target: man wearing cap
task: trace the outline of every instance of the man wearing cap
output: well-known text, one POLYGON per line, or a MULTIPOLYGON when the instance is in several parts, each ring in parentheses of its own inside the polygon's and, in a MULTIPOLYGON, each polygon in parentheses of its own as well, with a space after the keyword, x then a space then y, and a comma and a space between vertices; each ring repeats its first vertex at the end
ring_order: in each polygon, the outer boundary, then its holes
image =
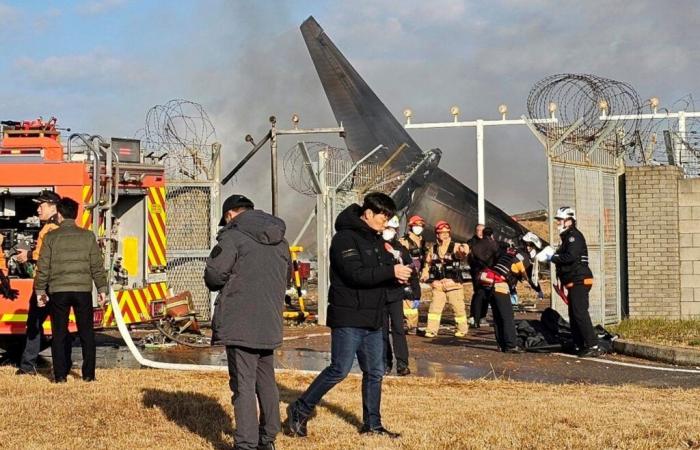
POLYGON ((288 242, 285 238, 286 225, 281 219, 254 208, 253 201, 242 195, 233 195, 224 200, 217 243, 212 250, 206 264, 204 279, 209 290, 218 291, 212 319, 212 344, 224 344, 226 348, 236 427, 234 438, 236 449, 274 449, 276 436, 280 430, 279 396, 274 373, 274 349, 282 345, 282 317, 286 287, 292 273, 292 265, 288 242), (261 414, 258 421, 258 405, 261 414))
MULTIPOLYGON (((425 225, 425 220, 420 216, 414 215, 409 218, 407 226, 408 228, 406 234, 400 239, 400 243, 407 249, 411 258, 411 266, 415 274, 421 274, 425 261, 427 250, 424 239, 422 235, 425 225)), ((419 314, 418 309, 422 293, 421 292, 419 277, 415 276, 410 279, 413 296, 412 300, 403 300, 403 313, 405 317, 408 333, 415 332, 418 326, 419 314)))
MULTIPOLYGON (((29 374, 36 375, 36 365, 43 335, 43 324, 49 313, 49 307, 38 305, 36 296, 32 294, 29 304, 29 308, 26 326, 26 341, 17 375, 29 374)), ((20 249, 15 257, 18 263, 36 263, 39 259, 40 254, 46 234, 58 228, 57 205, 60 199, 59 195, 52 191, 45 190, 40 193, 38 197, 32 200, 37 204, 37 214, 40 221, 43 225, 38 235, 35 248, 32 250, 20 249)), ((69 338, 66 345, 72 345, 69 338)))
POLYGON ((468 326, 464 298, 463 281, 461 273, 460 261, 465 258, 469 251, 468 245, 457 243, 451 240, 451 226, 445 221, 438 221, 435 226, 435 232, 437 240, 429 249, 422 275, 421 280, 430 281, 432 290, 432 298, 429 310, 427 327, 425 337, 437 337, 444 305, 448 302, 453 308, 456 325, 455 337, 466 337, 468 330, 468 326))

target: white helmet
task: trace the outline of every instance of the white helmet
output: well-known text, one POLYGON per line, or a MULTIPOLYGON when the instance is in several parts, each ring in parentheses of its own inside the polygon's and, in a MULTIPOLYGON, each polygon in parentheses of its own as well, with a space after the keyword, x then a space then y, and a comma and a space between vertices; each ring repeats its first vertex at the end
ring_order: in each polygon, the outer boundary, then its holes
POLYGON ((556 219, 565 220, 570 219, 574 221, 576 221, 576 216, 575 211, 573 208, 566 206, 561 206, 557 211, 554 217, 556 219))
POLYGON ((528 232, 521 238, 524 242, 532 244, 534 247, 538 249, 538 250, 542 248, 542 243, 539 237, 537 236, 532 232, 528 232))
POLYGON ((399 219, 397 215, 394 215, 387 223, 387 227, 395 228, 399 228, 400 224, 400 223, 399 219))

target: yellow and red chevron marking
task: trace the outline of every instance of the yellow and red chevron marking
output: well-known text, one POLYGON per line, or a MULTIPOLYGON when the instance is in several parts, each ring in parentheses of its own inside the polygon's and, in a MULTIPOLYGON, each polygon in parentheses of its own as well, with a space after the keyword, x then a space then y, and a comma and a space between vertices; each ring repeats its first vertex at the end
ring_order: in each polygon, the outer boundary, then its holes
MULTIPOLYGON (((116 292, 118 303, 125 322, 126 324, 143 322, 151 320, 150 308, 150 304, 153 300, 160 299, 165 299, 167 296, 167 287, 165 283, 154 283, 143 289, 125 290, 116 292)), ((106 327, 116 325, 111 305, 112 304, 108 304, 102 324, 106 327)))
MULTIPOLYGON (((81 218, 80 224, 82 228, 87 229, 91 228, 92 218, 92 210, 84 209, 81 218)), ((92 200, 92 186, 83 186, 82 197, 83 205, 89 204, 92 200)))
POLYGON ((165 227, 166 221, 165 198, 165 187, 148 187, 148 221, 147 225, 148 239, 148 264, 149 268, 159 266, 166 267, 166 240, 165 227))
MULTIPOLYGON (((0 316, 0 322, 10 324, 18 324, 24 327, 27 321, 28 315, 27 313, 5 313, 0 316)), ((69 315, 69 327, 70 331, 75 331, 76 329, 74 325, 75 323, 75 316, 72 311, 69 315)), ((43 328, 47 333, 51 333, 51 321, 47 318, 43 324, 43 328)))

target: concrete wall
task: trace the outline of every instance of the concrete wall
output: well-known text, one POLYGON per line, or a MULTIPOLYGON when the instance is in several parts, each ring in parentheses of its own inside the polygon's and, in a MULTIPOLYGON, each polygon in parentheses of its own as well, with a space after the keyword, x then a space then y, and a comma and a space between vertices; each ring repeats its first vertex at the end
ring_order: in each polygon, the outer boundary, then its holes
POLYGON ((657 317, 672 319, 700 317, 700 179, 682 179, 682 171, 674 166, 627 167, 626 175, 627 231, 629 312, 631 318, 657 317))

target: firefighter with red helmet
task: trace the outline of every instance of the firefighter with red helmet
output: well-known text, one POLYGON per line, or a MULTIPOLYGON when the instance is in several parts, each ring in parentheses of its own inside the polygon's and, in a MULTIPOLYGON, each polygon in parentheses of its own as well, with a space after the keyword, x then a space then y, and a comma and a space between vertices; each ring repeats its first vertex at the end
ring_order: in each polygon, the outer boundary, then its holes
MULTIPOLYGON (((421 274, 425 261, 427 250, 424 238, 422 234, 425 226, 425 221, 421 216, 413 215, 408 219, 406 234, 399 241, 408 251, 411 258, 411 265, 415 273, 421 274)), ((403 301, 403 311, 406 321, 407 330, 409 333, 417 331, 419 317, 419 313, 418 309, 421 297, 421 292, 420 283, 417 277, 413 277, 410 281, 413 294, 412 299, 403 301)))
POLYGON ((446 221, 442 220, 435 224, 436 243, 429 247, 424 268, 421 277, 422 281, 429 281, 432 289, 432 299, 429 310, 427 327, 425 337, 436 337, 438 333, 442 314, 445 304, 449 303, 453 309, 457 329, 455 333, 456 338, 466 336, 468 329, 467 317, 464 299, 464 292, 462 284, 465 278, 466 267, 463 263, 469 251, 468 245, 451 241, 451 227, 446 221))

